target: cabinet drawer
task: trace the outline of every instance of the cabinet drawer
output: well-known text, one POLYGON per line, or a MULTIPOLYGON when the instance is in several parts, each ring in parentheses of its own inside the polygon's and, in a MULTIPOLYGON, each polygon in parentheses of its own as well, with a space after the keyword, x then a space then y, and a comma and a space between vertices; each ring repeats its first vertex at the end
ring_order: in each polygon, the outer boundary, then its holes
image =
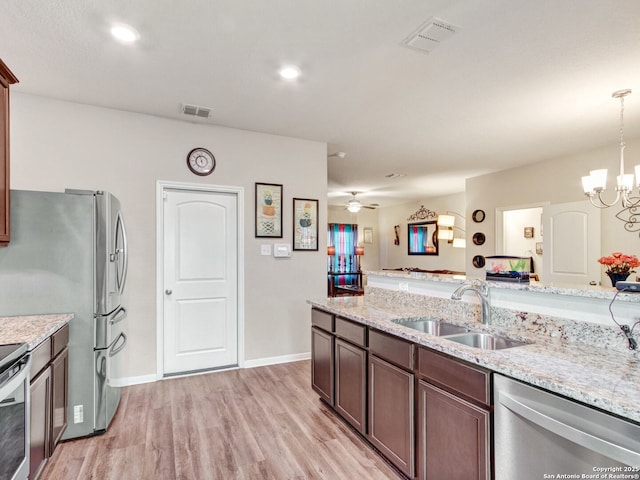
POLYGON ((385 334, 375 330, 369 330, 369 348, 370 352, 399 366, 409 370, 414 370, 413 357, 413 345, 410 343, 396 337, 385 334))
POLYGON ((435 352, 421 348, 418 348, 418 370, 420 374, 445 388, 464 395, 470 398, 478 401, 485 405, 490 405, 490 375, 488 371, 462 363, 458 361, 435 352))
POLYGON ((334 332, 334 316, 327 312, 314 308, 312 308, 312 317, 311 321, 312 325, 322 329, 329 332, 334 332))
POLYGON ((61 352, 66 348, 69 340, 69 325, 67 324, 54 333, 52 337, 52 358, 54 358, 61 352))
POLYGON ((335 322, 335 331, 336 335, 357 345, 362 347, 366 347, 366 326, 349 321, 340 317, 336 317, 335 322))
POLYGON ((51 350, 52 341, 51 343, 51 337, 49 337, 35 348, 31 353, 31 371, 30 376, 33 380, 43 368, 47 366, 52 357, 51 350))

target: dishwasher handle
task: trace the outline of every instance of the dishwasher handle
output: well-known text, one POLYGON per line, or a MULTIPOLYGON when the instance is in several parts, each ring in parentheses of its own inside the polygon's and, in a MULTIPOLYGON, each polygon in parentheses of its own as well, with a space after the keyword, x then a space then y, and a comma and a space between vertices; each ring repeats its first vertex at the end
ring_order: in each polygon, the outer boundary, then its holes
POLYGON ((517 398, 505 392, 499 392, 499 402, 514 413, 551 432, 574 443, 590 450, 602 453, 617 461, 630 466, 640 466, 640 454, 604 439, 595 436, 583 430, 570 425, 557 418, 526 405, 526 399, 517 398))

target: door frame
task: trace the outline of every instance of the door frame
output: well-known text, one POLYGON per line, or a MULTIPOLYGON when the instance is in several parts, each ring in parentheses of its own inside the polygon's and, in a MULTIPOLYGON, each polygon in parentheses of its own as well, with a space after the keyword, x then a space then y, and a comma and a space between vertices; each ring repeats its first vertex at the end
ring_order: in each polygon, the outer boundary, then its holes
POLYGON ((238 331, 237 340, 238 367, 232 368, 244 368, 244 287, 245 283, 244 278, 244 188, 237 186, 207 185, 165 181, 158 180, 156 184, 156 343, 156 369, 156 379, 161 381, 164 377, 164 296, 163 292, 164 278, 164 195, 166 190, 178 190, 189 192, 229 193, 235 195, 237 202, 237 324, 238 331))

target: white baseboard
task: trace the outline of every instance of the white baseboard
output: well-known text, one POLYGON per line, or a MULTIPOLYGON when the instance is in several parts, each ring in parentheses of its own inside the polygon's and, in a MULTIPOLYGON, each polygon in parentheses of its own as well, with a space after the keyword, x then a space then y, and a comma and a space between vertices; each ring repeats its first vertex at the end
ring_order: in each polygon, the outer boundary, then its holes
MULTIPOLYGON (((245 360, 241 368, 252 368, 304 360, 307 360, 311 358, 311 353, 309 352, 297 354, 286 355, 249 360, 245 360)), ((117 387, 124 387, 134 385, 154 382, 158 380, 156 374, 131 377, 125 377, 111 380, 110 385, 117 387)), ((206 373, 213 373, 211 372, 203 372, 206 373)))
POLYGON ((123 387, 140 384, 156 382, 157 378, 155 374, 145 375, 133 377, 126 377, 114 379, 110 380, 110 385, 116 387, 123 387))
POLYGON ((310 359, 311 357, 310 351, 305 353, 287 355, 250 360, 245 360, 241 368, 252 368, 283 363, 287 363, 297 361, 310 359))

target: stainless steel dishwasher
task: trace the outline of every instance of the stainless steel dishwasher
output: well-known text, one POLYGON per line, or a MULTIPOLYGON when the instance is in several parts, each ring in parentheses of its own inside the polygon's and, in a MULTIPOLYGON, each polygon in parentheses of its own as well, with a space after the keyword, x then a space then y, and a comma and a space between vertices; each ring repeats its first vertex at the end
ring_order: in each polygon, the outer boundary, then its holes
POLYGON ((494 379, 494 403, 495 407, 494 430, 495 480, 570 478, 640 478, 640 425, 627 421, 554 394, 509 378, 495 374, 494 379))

